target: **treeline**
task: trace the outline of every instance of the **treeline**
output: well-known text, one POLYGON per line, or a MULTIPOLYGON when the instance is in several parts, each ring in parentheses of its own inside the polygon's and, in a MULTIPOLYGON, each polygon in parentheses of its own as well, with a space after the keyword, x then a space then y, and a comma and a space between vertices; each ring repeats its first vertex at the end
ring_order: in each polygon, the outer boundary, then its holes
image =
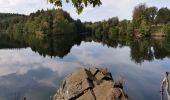
POLYGON ((83 23, 79 20, 75 20, 66 12, 61 9, 54 9, 45 11, 43 10, 39 10, 35 13, 33 13, 28 16, 16 14, 0 14, 0 32, 3 33, 7 33, 14 37, 22 36, 27 37, 31 34, 37 36, 35 37, 48 36, 66 34, 71 34, 71 33, 75 34, 84 33, 91 33, 91 34, 99 39, 105 38, 106 39, 113 39, 116 37, 121 36, 125 36, 146 37, 150 37, 156 35, 154 34, 161 36, 170 36, 170 9, 166 8, 166 7, 158 9, 157 7, 148 7, 144 4, 138 4, 134 9, 132 16, 132 20, 119 20, 119 18, 118 17, 114 17, 107 20, 91 23, 93 22, 85 22, 83 23))
POLYGON ((3 32, 11 34, 14 36, 24 36, 28 35, 33 34, 39 37, 39 36, 50 35, 55 35, 68 34, 75 33, 75 34, 84 32, 86 31, 85 27, 80 20, 75 20, 71 18, 69 14, 61 9, 53 9, 51 10, 43 11, 45 10, 39 10, 35 13, 32 13, 28 16, 19 15, 15 14, 1 14, 3 18, 0 19, 0 30, 3 30, 3 32), (9 16, 6 16, 7 15, 9 16))
POLYGON ((133 13, 132 20, 128 20, 124 19, 125 20, 119 20, 118 17, 114 17, 106 21, 106 20, 93 23, 89 22, 87 22, 85 23, 88 28, 89 26, 93 35, 99 38, 107 37, 108 38, 112 38, 116 36, 129 36, 146 37, 150 37, 156 33, 161 36, 169 36, 170 32, 170 9, 169 9, 166 7, 158 9, 157 7, 148 7, 144 4, 138 4, 134 9, 133 13))
POLYGON ((6 13, 0 13, 0 32, 5 31, 8 29, 11 23, 17 23, 21 20, 19 19, 22 19, 26 16, 18 14, 6 13))
POLYGON ((168 7, 163 7, 159 9, 158 8, 153 6, 154 7, 148 7, 144 4, 140 4, 134 8, 133 14, 133 18, 132 22, 134 26, 134 30, 140 33, 144 36, 151 36, 152 33, 156 32, 165 33, 163 34, 168 35, 169 32, 168 31, 170 27, 167 27, 170 21, 170 9, 166 8, 168 7))
POLYGON ((111 39, 116 37, 118 36, 127 35, 129 33, 133 33, 133 26, 130 20, 125 20, 119 21, 118 17, 114 17, 106 21, 102 21, 93 23, 87 22, 89 23, 85 23, 86 27, 87 27, 92 30, 91 31, 91 32, 93 36, 95 36, 100 39, 103 38, 107 38, 111 39))

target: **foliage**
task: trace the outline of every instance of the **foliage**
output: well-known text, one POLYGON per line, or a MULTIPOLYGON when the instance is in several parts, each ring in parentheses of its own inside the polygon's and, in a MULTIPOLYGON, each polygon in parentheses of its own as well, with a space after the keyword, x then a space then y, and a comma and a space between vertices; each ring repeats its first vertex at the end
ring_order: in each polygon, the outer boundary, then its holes
POLYGON ((110 34, 109 35, 109 39, 112 39, 116 37, 118 33, 119 29, 118 31, 118 28, 114 27, 116 28, 110 28, 109 30, 110 34))
MULTIPOLYGON (((84 7, 87 7, 89 5, 93 5, 93 7, 100 6, 102 4, 101 0, 65 0, 67 4, 68 3, 71 2, 76 9, 78 14, 79 14, 83 11, 84 7)), ((56 6, 62 7, 62 4, 64 0, 48 0, 48 1, 56 6)))
POLYGON ((37 37, 41 37, 51 35, 57 35, 70 34, 74 33, 75 34, 79 33, 86 32, 86 28, 84 24, 79 20, 73 20, 68 13, 64 11, 61 9, 53 9, 51 10, 46 10, 48 11, 40 10, 42 11, 38 10, 36 13, 32 13, 28 16, 8 14, 0 14, 0 17, 2 17, 2 19, 0 19, 0 25, 1 33, 4 32, 12 34, 16 36, 17 35, 26 36, 30 34, 32 34, 36 36, 37 37))
POLYGON ((112 18, 107 21, 110 26, 117 26, 119 24, 119 20, 118 17, 114 17, 112 18))
POLYGON ((53 10, 49 10, 45 12, 43 11, 39 11, 35 14, 33 14, 28 18, 24 27, 25 30, 23 31, 30 33, 35 33, 40 32, 47 35, 64 34, 70 33, 77 32, 73 30, 75 26, 73 23, 74 22, 72 18, 71 18, 67 12, 65 12, 61 9, 54 10, 53 8, 53 10))
POLYGON ((142 21, 145 16, 143 15, 145 15, 145 11, 147 7, 146 8, 146 4, 142 4, 144 3, 138 5, 134 8, 133 13, 133 22, 135 27, 138 28, 139 28, 140 24, 141 22, 142 24, 142 21))
POLYGON ((165 31, 163 31, 164 25, 152 25, 151 28, 151 33, 155 33, 154 32, 156 33, 160 33, 165 31))
POLYGON ((126 32, 128 35, 132 35, 133 32, 134 34, 134 28, 133 23, 129 22, 127 24, 127 28, 126 32))
MULTIPOLYGON (((159 10, 155 7, 148 7, 144 4, 140 4, 136 6, 133 12, 133 21, 125 20, 121 20, 117 17, 110 18, 110 19, 92 23, 93 22, 88 22, 82 23, 80 19, 76 20, 72 19, 70 15, 66 12, 61 9, 55 9, 44 11, 45 10, 40 10, 35 13, 33 13, 28 16, 16 14, 3 14, 5 13, 0 14, 0 33, 6 33, 7 37, 4 38, 0 37, 1 42, 0 43, 3 48, 7 48, 2 44, 4 43, 3 39, 4 39, 12 44, 8 45, 10 47, 25 47, 30 46, 32 50, 37 52, 41 55, 46 56, 46 55, 63 57, 65 55, 69 52, 71 47, 75 44, 80 44, 81 42, 79 34, 86 32, 90 32, 92 37, 91 41, 97 41, 112 47, 118 47, 129 46, 131 49, 131 57, 135 62, 140 63, 146 60, 152 60, 155 58, 163 59, 165 57, 170 57, 170 16, 170 12, 168 8, 160 8, 159 10), (151 39, 146 39, 146 37, 155 32, 161 32, 163 29, 167 36, 166 42, 156 43, 155 42, 151 43, 151 39), (141 33, 144 38, 137 39, 131 38, 129 40, 129 36, 132 36, 137 29, 141 33)), ((80 1, 83 2, 85 1, 80 1)))
POLYGON ((158 8, 156 7, 148 7, 150 8, 146 8, 145 13, 145 17, 146 21, 147 21, 154 24, 155 22, 154 23, 158 10, 158 8))
POLYGON ((121 20, 123 21, 119 22, 118 28, 119 26, 119 33, 122 34, 126 34, 127 32, 127 27, 128 21, 126 20, 121 20))
POLYGON ((157 15, 156 19, 156 23, 159 24, 165 24, 169 22, 170 20, 170 10, 167 8, 160 8, 157 15))
POLYGON ((143 36, 150 36, 150 25, 144 20, 142 20, 139 30, 140 34, 141 32, 143 36))
POLYGON ((170 35, 170 22, 168 23, 164 26, 164 32, 167 36, 169 39, 170 35))
POLYGON ((0 30, 2 31, 3 30, 7 30, 7 28, 11 25, 9 24, 14 24, 20 22, 22 18, 23 20, 25 19, 23 19, 24 15, 15 14, 5 13, 0 13, 0 30))
POLYGON ((159 11, 157 7, 148 7, 144 4, 140 4, 138 5, 134 8, 133 14, 133 18, 132 23, 133 23, 133 27, 136 33, 142 34, 144 36, 151 36, 151 33, 162 32, 164 24, 168 23, 170 20, 170 10, 167 8, 160 8, 159 11))
MULTIPOLYGON (((113 39, 118 36, 128 36, 141 36, 141 35, 145 37, 151 36, 152 33, 158 32, 162 32, 164 24, 168 23, 169 20, 170 22, 170 10, 167 8, 160 8, 159 11, 157 7, 148 7, 144 4, 143 3, 136 6, 133 11, 133 17, 132 21, 128 20, 121 20, 117 17, 110 18, 110 19, 92 23, 93 22, 86 22, 82 23, 80 19, 75 20, 66 12, 61 9, 54 9, 45 11, 43 10, 39 10, 35 13, 32 13, 28 16, 16 14, 0 14, 0 32, 3 33, 7 33, 17 37, 18 36, 24 36, 26 37, 31 34, 32 35, 36 37, 52 36, 57 35, 74 34, 87 33, 91 33, 91 34, 99 39, 107 39, 105 38, 113 39)), ((95 0, 91 1, 92 2, 90 4, 88 0, 84 1, 80 0, 78 3, 84 7, 95 2, 95 0), (88 4, 85 6, 85 2, 88 4)), ((54 3, 59 2, 63 3, 60 1, 52 0, 49 2, 54 3)), ((166 24, 165 30, 167 30, 167 26, 166 24)), ((97 2, 99 0, 96 0, 96 4, 97 2)), ((78 2, 74 0, 74 2, 78 2)))

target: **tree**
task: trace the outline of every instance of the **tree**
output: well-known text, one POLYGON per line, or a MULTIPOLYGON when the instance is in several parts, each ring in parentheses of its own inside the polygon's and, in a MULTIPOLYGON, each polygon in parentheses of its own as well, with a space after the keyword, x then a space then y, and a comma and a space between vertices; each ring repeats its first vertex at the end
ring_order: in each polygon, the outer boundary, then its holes
POLYGON ((101 31, 101 27, 97 27, 95 30, 95 36, 99 39, 103 38, 102 37, 101 31))
POLYGON ((150 25, 145 21, 147 20, 142 20, 139 30, 140 34, 141 32, 143 36, 150 36, 150 28, 151 30, 150 25))
POLYGON ((168 23, 164 26, 164 32, 167 36, 169 39, 170 37, 170 22, 168 23))
POLYGON ((117 26, 119 23, 119 18, 118 17, 114 17, 112 18, 107 21, 111 27, 117 26))
POLYGON ((140 24, 144 18, 146 7, 147 9, 146 4, 142 4, 144 3, 140 4, 134 8, 133 13, 133 22, 136 28, 139 28, 140 24))
POLYGON ((129 22, 128 21, 127 28, 127 34, 131 36, 134 31, 133 23, 129 22))
POLYGON ((110 28, 109 29, 109 39, 117 38, 115 37, 118 35, 119 31, 117 27, 112 27, 110 28))
POLYGON ((165 24, 169 22, 170 20, 170 10, 167 8, 163 8, 159 9, 156 19, 156 23, 159 24, 165 24))
POLYGON ((150 22, 150 23, 154 24, 154 21, 156 17, 158 10, 158 8, 156 7, 148 7, 150 8, 146 8, 145 13, 145 17, 146 21, 150 22))
POLYGON ((127 34, 127 25, 128 21, 126 20, 121 20, 123 21, 119 22, 119 27, 118 25, 119 29, 119 33, 120 35, 125 34, 127 34))
POLYGON ((78 19, 75 21, 75 25, 76 27, 77 33, 80 33, 85 30, 85 28, 80 19, 78 19))
MULTIPOLYGON (((87 7, 89 5, 93 5, 93 7, 100 6, 102 4, 101 0, 65 0, 66 4, 67 3, 71 2, 76 9, 78 14, 79 14, 83 11, 84 7, 87 7)), ((62 7, 62 4, 64 0, 48 0, 48 1, 56 6, 62 7)))

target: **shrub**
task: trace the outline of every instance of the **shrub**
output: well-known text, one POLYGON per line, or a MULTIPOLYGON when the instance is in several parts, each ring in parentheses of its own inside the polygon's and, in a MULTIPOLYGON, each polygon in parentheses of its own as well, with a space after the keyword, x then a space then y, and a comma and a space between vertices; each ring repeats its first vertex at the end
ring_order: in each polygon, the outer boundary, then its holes
POLYGON ((139 31, 143 36, 150 36, 150 25, 148 24, 147 23, 145 20, 143 20, 140 26, 139 31))
POLYGON ((167 34, 165 35, 169 37, 170 35, 170 22, 165 25, 163 31, 164 29, 164 33, 167 34))

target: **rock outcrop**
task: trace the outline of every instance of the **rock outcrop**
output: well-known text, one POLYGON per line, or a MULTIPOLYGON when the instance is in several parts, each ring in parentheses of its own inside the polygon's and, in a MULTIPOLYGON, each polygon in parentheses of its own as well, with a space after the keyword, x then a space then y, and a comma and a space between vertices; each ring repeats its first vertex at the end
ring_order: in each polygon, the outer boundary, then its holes
POLYGON ((65 78, 62 85, 54 96, 54 100, 127 100, 127 97, 123 91, 123 88, 122 83, 118 82, 114 82, 111 74, 106 69, 102 69, 96 68, 92 67, 94 68, 85 69, 85 68, 80 69, 80 71, 73 73, 65 78))

